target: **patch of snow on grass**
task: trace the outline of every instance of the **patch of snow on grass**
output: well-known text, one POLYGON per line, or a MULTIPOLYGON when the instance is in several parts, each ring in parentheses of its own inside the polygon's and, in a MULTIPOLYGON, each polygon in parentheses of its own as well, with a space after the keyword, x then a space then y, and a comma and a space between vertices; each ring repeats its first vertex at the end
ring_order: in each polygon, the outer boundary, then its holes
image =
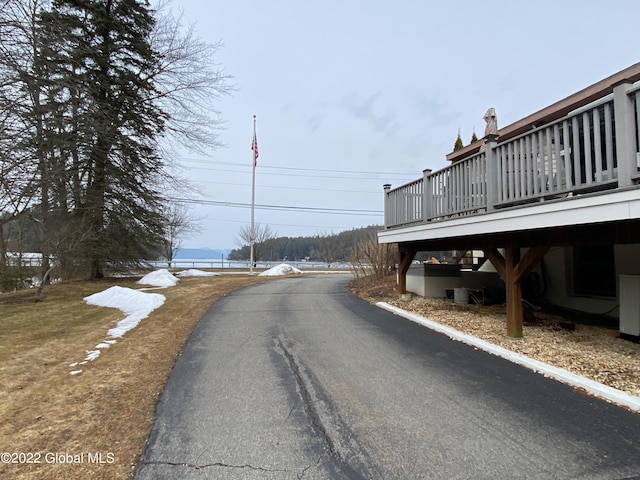
POLYGON ((145 285, 149 285, 157 287, 168 287, 176 285, 179 279, 177 278, 166 269, 162 269, 151 272, 140 279, 137 283, 145 285))
MULTIPOLYGON (((117 342, 114 338, 121 338, 127 332, 134 328, 154 310, 163 305, 166 299, 164 295, 153 293, 149 293, 117 286, 113 286, 106 290, 84 298, 86 304, 119 309, 128 316, 118 322, 115 327, 110 329, 107 333, 110 338, 96 345, 94 350, 88 350, 83 362, 75 362, 68 366, 72 367, 85 364, 89 361, 93 361, 99 357, 102 349, 106 349, 117 342)), ((83 370, 76 370, 69 373, 77 376, 83 370)))
POLYGON ((137 326, 140 321, 148 316, 151 312, 164 304, 166 297, 163 295, 155 293, 147 293, 127 288, 117 286, 113 286, 106 290, 84 298, 87 304, 105 307, 116 308, 127 314, 127 317, 119 322, 116 326, 108 331, 108 335, 113 338, 120 338, 127 332, 137 326))
POLYGON ((99 357, 101 352, 99 351, 101 350, 93 350, 89 351, 86 351, 87 355, 85 358, 86 361, 92 361, 99 357))
POLYGON ((190 277, 211 276, 219 276, 222 274, 215 272, 208 272, 196 269, 189 269, 177 273, 175 274, 179 277, 190 277))
POLYGON ((259 274, 259 276, 279 276, 293 274, 300 274, 304 272, 290 265, 284 263, 279 265, 278 265, 267 270, 259 274))

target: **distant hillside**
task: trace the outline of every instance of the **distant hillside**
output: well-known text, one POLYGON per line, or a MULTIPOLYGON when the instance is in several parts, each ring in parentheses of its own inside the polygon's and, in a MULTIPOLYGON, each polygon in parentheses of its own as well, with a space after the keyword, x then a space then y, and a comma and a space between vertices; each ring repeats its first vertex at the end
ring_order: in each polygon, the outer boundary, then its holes
POLYGON ((225 260, 229 257, 231 250, 227 249, 222 250, 207 248, 181 248, 175 256, 175 260, 184 259, 220 259, 223 255, 225 260))
MULTIPOLYGON (((297 261, 301 260, 320 261, 347 261, 358 242, 373 235, 384 227, 378 226, 367 227, 354 229, 331 235, 318 235, 310 237, 278 237, 260 244, 258 249, 259 253, 257 260, 277 261, 282 260, 297 261)), ((229 257, 230 260, 246 260, 250 257, 249 246, 245 246, 239 249, 232 250, 229 257)))

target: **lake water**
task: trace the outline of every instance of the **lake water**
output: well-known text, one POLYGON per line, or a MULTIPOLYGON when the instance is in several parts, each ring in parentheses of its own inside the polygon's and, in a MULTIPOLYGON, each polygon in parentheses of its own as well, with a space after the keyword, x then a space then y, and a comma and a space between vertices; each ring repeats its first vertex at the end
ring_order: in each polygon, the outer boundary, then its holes
MULTIPOLYGON (((171 268, 197 268, 220 269, 249 269, 250 265, 249 261, 232 261, 219 259, 179 259, 172 262, 171 268)), ((283 262, 257 262, 254 268, 261 269, 267 269, 283 263, 285 263, 301 270, 348 270, 352 267, 347 263, 341 262, 337 262, 329 264, 322 262, 296 261, 287 261, 283 262)), ((164 260, 160 261, 149 261, 145 262, 156 268, 169 268, 168 262, 164 260)))

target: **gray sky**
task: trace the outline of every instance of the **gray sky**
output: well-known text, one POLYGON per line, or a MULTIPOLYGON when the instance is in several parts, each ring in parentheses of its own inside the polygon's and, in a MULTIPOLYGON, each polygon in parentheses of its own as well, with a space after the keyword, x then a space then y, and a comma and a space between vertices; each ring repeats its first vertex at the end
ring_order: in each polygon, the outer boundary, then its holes
POLYGON ((208 41, 225 43, 217 58, 239 89, 218 105, 226 124, 220 139, 226 147, 202 156, 186 152, 178 161, 185 167, 184 175, 201 188, 205 202, 193 207, 193 214, 202 218, 202 233, 184 241, 187 247, 234 248, 238 230, 250 222, 250 209, 223 206, 218 203, 251 204, 252 115, 257 114, 257 135, 260 155, 256 172, 256 204, 291 208, 255 210, 256 221, 270 226, 280 236, 303 236, 331 233, 383 222, 383 183, 399 185, 421 177, 423 168, 443 169, 459 130, 466 146, 475 130, 480 138, 484 133, 483 116, 488 107, 496 108, 500 128, 640 61, 637 36, 640 2, 617 0, 456 1, 378 0, 227 0, 173 0, 174 9, 183 9, 185 22, 194 23, 198 36, 208 41))

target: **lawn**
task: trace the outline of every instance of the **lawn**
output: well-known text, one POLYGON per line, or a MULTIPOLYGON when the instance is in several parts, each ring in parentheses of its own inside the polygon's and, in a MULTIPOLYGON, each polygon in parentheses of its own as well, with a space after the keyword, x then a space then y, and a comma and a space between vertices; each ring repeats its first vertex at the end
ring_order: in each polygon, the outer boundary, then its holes
POLYGON ((232 291, 269 278, 244 275, 224 275, 213 277, 185 277, 174 287, 155 291, 166 296, 165 303, 115 344, 104 350, 98 359, 83 366, 81 375, 71 375, 71 364, 83 360, 87 353, 106 338, 108 330, 125 316, 120 310, 87 305, 82 298, 116 285, 138 289, 135 279, 122 279, 94 282, 76 282, 46 287, 44 300, 36 303, 34 290, 0 294, 0 454, 0 478, 41 479, 130 478, 141 458, 154 418, 156 404, 174 364, 196 323, 212 303, 232 291))

